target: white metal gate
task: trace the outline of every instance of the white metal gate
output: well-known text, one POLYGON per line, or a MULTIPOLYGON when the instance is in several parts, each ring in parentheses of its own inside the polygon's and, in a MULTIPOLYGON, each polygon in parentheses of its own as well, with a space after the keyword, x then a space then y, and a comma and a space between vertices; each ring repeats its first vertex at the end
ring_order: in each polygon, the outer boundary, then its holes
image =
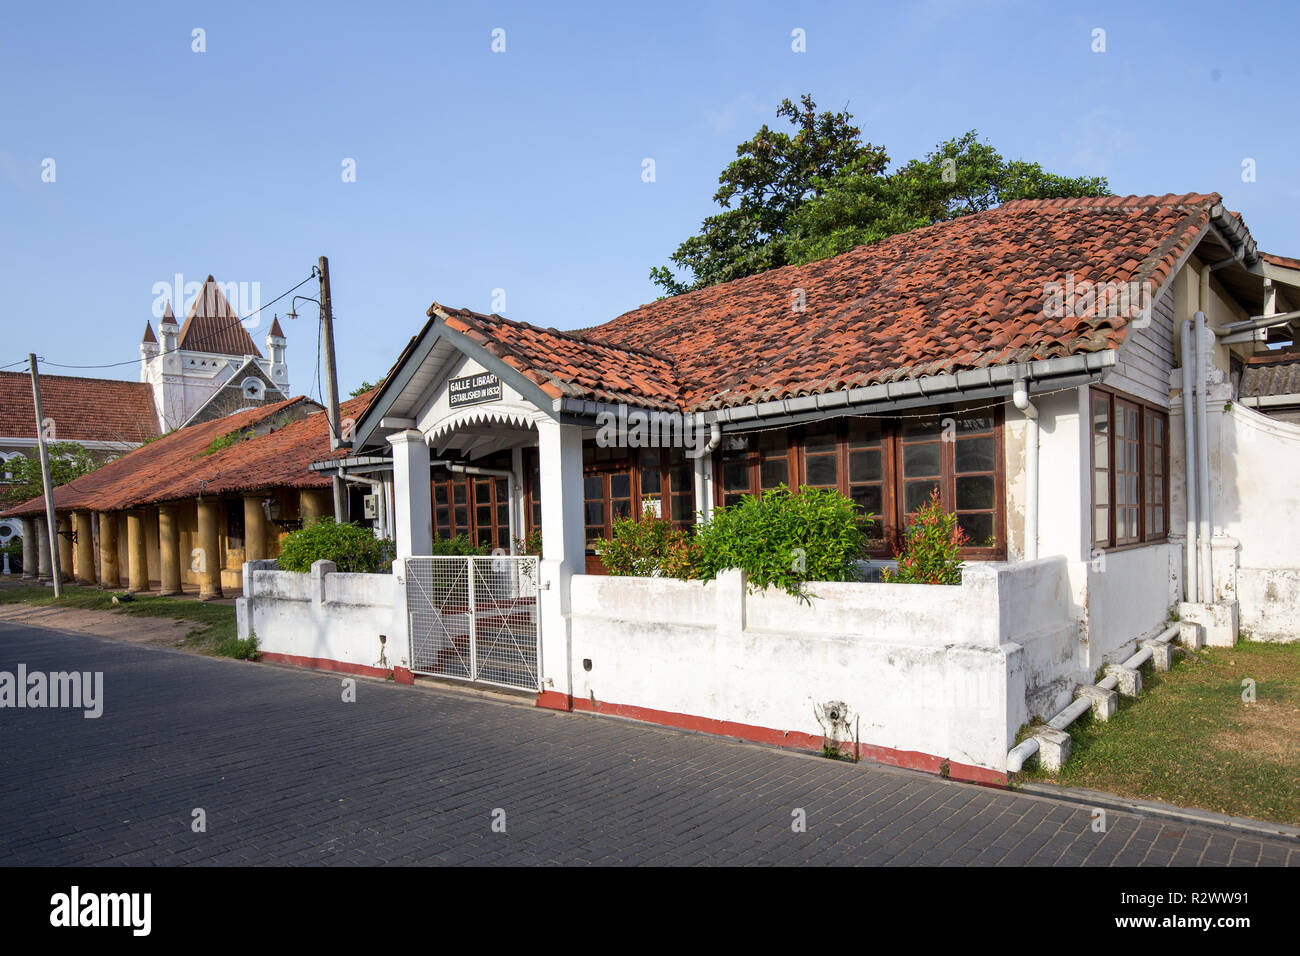
POLYGON ((522 556, 408 557, 406 583, 411 668, 415 673, 464 679, 529 690, 539 690, 538 558, 522 556))

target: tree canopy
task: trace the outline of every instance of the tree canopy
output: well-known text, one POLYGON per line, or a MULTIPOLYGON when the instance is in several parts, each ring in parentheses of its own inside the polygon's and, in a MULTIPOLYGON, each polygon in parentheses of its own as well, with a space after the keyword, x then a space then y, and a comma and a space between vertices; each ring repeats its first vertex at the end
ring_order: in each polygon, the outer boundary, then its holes
MULTIPOLYGON (((0 502, 9 505, 15 505, 43 495, 42 475, 39 456, 34 450, 31 455, 23 458, 15 457, 4 463, 3 470, 10 477, 0 480, 0 502)), ((75 442, 53 442, 48 447, 52 487, 58 487, 93 471, 102 464, 94 459, 84 446, 75 442)))
POLYGON ((890 160, 884 149, 864 142, 848 111, 818 113, 813 99, 805 93, 798 105, 784 99, 776 112, 795 128, 792 134, 762 126, 755 136, 737 147, 737 156, 719 176, 720 187, 713 198, 724 210, 703 220, 699 233, 684 240, 669 258, 684 280, 668 265, 652 268, 650 278, 670 296, 789 264, 804 264, 900 233, 990 208, 1012 199, 1110 195, 1105 177, 1069 177, 1047 172, 1038 163, 1007 159, 973 130, 938 145, 931 153, 888 171, 890 160))

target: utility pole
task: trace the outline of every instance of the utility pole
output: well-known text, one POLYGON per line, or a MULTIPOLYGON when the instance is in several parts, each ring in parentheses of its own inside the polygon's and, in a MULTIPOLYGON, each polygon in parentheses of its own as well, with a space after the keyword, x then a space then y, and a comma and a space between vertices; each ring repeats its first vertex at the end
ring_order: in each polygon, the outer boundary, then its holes
POLYGON ((45 437, 37 358, 34 353, 29 353, 29 363, 32 382, 37 433, 37 437, 42 474, 42 480, 50 558, 53 577, 54 593, 57 599, 62 596, 61 573, 51 478, 50 473, 48 449, 45 441, 45 437))
MULTIPOLYGON (((327 380, 327 414, 331 432, 330 441, 331 450, 336 450, 341 446, 340 419, 336 363, 328 259, 321 255, 318 264, 319 271, 322 336, 325 353, 327 380)), ((341 523, 347 519, 344 483, 340 475, 334 474, 332 481, 335 521, 341 523)))

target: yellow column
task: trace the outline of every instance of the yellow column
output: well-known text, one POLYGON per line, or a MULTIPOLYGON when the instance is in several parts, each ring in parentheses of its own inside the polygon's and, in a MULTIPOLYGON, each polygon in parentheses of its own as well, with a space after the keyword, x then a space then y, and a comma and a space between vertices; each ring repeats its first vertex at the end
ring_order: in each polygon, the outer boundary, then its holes
POLYGON ((74 567, 73 550, 70 533, 73 529, 71 517, 67 514, 58 515, 58 546, 60 573, 61 581, 71 581, 74 567))
POLYGON ((333 516, 333 510, 332 495, 330 491, 319 489, 303 489, 300 493, 300 514, 303 526, 307 526, 323 516, 333 516))
POLYGON ((182 594, 178 519, 176 506, 165 504, 158 507, 159 546, 161 594, 166 595, 182 594))
POLYGON ((139 509, 128 511, 127 520, 128 544, 128 565, 129 587, 131 592, 148 592, 149 586, 147 559, 147 548, 144 530, 144 515, 139 509))
POLYGON ((262 560, 268 557, 269 547, 267 532, 267 518, 260 496, 244 496, 244 508, 245 560, 262 560))
POLYGON ((100 512, 100 583, 103 588, 120 588, 120 579, 118 553, 118 527, 117 514, 113 512, 100 512))
POLYGON ((216 498, 199 499, 197 510, 197 546, 200 553, 195 556, 197 560, 200 580, 200 599, 207 600, 222 597, 221 574, 221 556, 219 550, 218 531, 220 516, 221 500, 216 498))
POLYGON ((23 579, 36 579, 38 574, 39 560, 39 546, 38 535, 45 533, 45 528, 32 518, 22 518, 23 534, 23 579))
POLYGON ((90 511, 77 511, 74 515, 74 524, 76 533, 75 554, 75 578, 79 584, 94 585, 98 582, 95 568, 93 528, 90 511))

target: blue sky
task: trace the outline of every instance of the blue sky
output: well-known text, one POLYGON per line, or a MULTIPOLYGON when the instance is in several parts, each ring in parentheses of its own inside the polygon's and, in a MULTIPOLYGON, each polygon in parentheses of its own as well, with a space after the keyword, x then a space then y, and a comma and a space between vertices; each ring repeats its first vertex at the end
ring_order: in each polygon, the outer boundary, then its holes
MULTIPOLYGON (((868 139, 900 163, 974 127, 1007 156, 1035 160, 1056 173, 1105 175, 1118 193, 1217 191, 1244 216, 1262 250, 1300 256, 1300 133, 1292 106, 1298 87, 1293 51, 1300 15, 1288 5, 1160 3, 697 3, 640 5, 313 3, 10 4, 0 45, 0 276, 5 293, 0 366, 36 352, 50 363, 86 365, 133 361, 160 282, 205 278, 259 284, 263 304, 308 275, 319 254, 330 256, 341 384, 345 390, 384 374, 434 301, 489 312, 495 289, 505 290, 505 316, 561 329, 595 325, 657 296, 647 274, 710 214, 718 173, 783 98, 811 92, 821 108, 849 108, 868 139), (806 53, 790 49, 795 28, 806 31, 806 53), (356 160, 356 182, 342 182, 343 160, 356 160), (505 29, 505 53, 491 52, 495 28, 505 29), (641 180, 644 158, 655 159, 655 182, 641 180), (1241 181, 1246 158, 1255 160, 1256 182, 1241 181), (206 52, 192 52, 194 29, 203 29, 206 52), (55 160, 55 182, 41 181, 46 158, 55 160), (1091 51, 1097 28, 1105 30, 1105 53, 1091 51)), ((315 305, 286 327, 292 390, 314 393, 315 305)), ((77 372, 49 364, 47 372, 135 378, 137 365, 77 372)))

